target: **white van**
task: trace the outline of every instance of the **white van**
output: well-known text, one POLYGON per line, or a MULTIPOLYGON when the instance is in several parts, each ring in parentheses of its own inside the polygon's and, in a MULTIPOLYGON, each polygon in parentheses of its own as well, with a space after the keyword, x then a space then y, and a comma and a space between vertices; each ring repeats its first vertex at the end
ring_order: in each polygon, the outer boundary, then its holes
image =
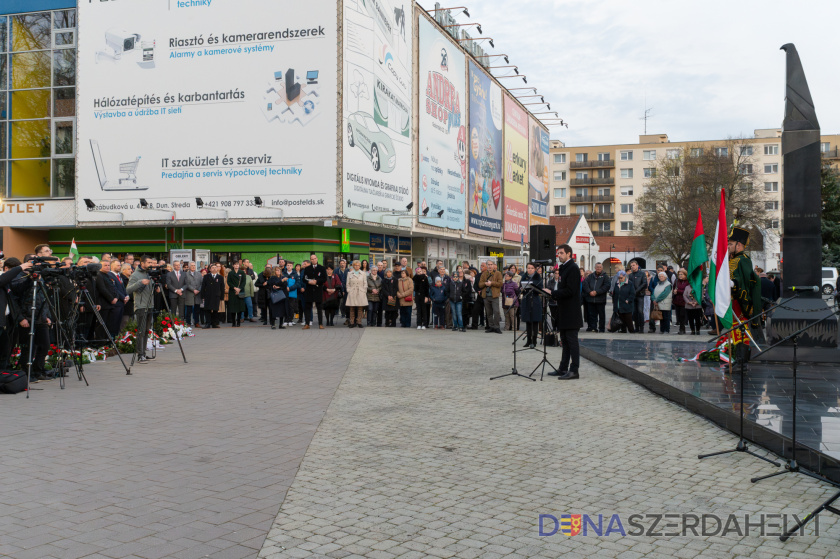
POLYGON ((833 267, 822 267, 822 293, 825 295, 830 295, 834 293, 838 278, 838 270, 833 267))

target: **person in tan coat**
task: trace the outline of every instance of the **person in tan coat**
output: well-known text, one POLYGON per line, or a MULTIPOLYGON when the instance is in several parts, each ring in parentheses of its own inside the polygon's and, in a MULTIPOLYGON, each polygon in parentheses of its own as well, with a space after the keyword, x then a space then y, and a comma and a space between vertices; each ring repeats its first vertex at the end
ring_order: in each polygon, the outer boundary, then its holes
POLYGON ((353 263, 353 269, 348 272, 346 278, 346 303, 349 313, 349 327, 363 327, 362 322, 363 309, 368 306, 367 291, 367 276, 361 269, 361 263, 356 259, 353 263))
POLYGON ((400 310, 400 317, 401 327, 406 328, 410 328, 411 324, 411 316, 413 300, 414 285, 413 281, 408 275, 407 271, 402 270, 398 285, 398 290, 397 295, 399 300, 400 310))
POLYGON ((483 301, 485 311, 486 321, 485 333, 495 332, 501 334, 500 323, 500 313, 499 302, 501 290, 504 282, 502 273, 498 271, 496 262, 489 262, 487 270, 482 273, 479 279, 478 283, 475 287, 483 301))

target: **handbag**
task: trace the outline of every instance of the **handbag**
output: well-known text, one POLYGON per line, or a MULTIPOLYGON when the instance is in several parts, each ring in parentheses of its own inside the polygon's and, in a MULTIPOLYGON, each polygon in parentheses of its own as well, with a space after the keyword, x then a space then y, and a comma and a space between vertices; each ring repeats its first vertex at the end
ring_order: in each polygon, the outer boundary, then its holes
POLYGON ((662 311, 658 309, 658 305, 657 307, 651 310, 649 316, 649 320, 653 321, 657 320, 661 320, 663 319, 663 315, 662 311))
POLYGON ((507 308, 512 307, 514 304, 514 298, 512 297, 505 297, 504 302, 504 306, 507 308))
POLYGON ((617 332, 622 327, 622 322, 617 313, 613 312, 610 318, 608 329, 610 333, 617 332))
POLYGON ((243 299, 250 297, 246 295, 244 291, 240 291, 237 295, 238 298, 243 299))
POLYGON ((404 299, 405 302, 412 302, 413 300, 413 296, 411 295, 407 295, 404 299))
POLYGON ((272 303, 278 303, 286 299, 286 295, 284 291, 278 289, 271 292, 270 297, 272 303))

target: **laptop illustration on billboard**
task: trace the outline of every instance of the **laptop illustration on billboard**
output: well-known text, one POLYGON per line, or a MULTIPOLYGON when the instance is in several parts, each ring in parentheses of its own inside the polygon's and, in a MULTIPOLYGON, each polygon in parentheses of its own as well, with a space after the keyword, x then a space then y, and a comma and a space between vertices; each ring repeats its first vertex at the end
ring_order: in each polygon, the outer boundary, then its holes
POLYGON ((147 190, 149 186, 138 186, 137 183, 136 171, 140 161, 140 155, 134 161, 120 164, 119 169, 120 173, 126 176, 120 178, 115 182, 108 179, 102 158, 98 141, 92 139, 90 142, 94 161, 100 185, 103 191, 130 191, 147 190))

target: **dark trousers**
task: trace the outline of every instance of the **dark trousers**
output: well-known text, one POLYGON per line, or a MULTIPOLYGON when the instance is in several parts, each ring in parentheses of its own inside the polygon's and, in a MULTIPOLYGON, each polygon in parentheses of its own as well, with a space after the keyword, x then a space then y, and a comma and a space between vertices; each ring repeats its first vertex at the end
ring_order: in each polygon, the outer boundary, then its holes
POLYGON ((692 332, 699 332, 701 328, 702 322, 702 309, 698 308, 696 309, 686 309, 687 321, 689 325, 692 332))
POLYGON ((446 326, 446 304, 442 303, 434 302, 434 326, 446 326))
POLYGON ((385 316, 385 327, 395 327, 399 311, 398 307, 393 305, 386 305, 385 316))
POLYGON ((452 314, 450 306, 447 301, 444 303, 445 307, 445 320, 446 324, 445 324, 447 328, 452 328, 453 326, 453 321, 452 314))
MULTIPOLYGON (((48 324, 36 324, 34 330, 34 341, 32 365, 32 376, 42 374, 45 370, 45 360, 50 347, 50 330, 48 324)), ((21 344, 21 360, 22 370, 27 370, 28 364, 30 337, 30 328, 22 328, 20 332, 19 340, 21 344)))
POLYGON ((483 300, 479 298, 474 302, 470 303, 471 307, 471 328, 478 328, 483 322, 483 300))
POLYGON ((562 346, 562 355, 559 370, 561 373, 566 371, 579 372, 579 367, 580 361, 579 352, 578 329, 565 329, 557 331, 559 335, 562 346))
POLYGON ((622 322, 622 325, 620 330, 622 333, 625 332, 634 333, 634 326, 632 317, 632 313, 617 313, 622 322))
MULTIPOLYGON (((152 325, 152 318, 153 316, 152 309, 136 309, 135 315, 138 325, 137 334, 135 340, 135 352, 138 356, 143 357, 146 355, 146 349, 148 337, 148 332, 152 325)), ((218 319, 216 319, 216 324, 218 324, 218 319)))
POLYGON ((485 311, 486 323, 486 327, 493 330, 497 330, 500 329, 500 320, 499 297, 491 298, 487 298, 483 298, 485 311))
POLYGON ((644 297, 636 297, 634 300, 634 309, 632 314, 635 328, 637 332, 642 332, 644 327, 644 297))
POLYGON ((13 327, 11 324, 11 315, 7 320, 10 324, 0 329, 0 370, 7 370, 9 366, 11 346, 11 338, 10 334, 13 327))
POLYGON ((429 305, 423 301, 418 297, 415 296, 415 299, 418 312, 417 313, 417 325, 420 326, 428 327, 429 323, 429 305))
POLYGON ((538 335, 540 326, 540 322, 526 322, 526 345, 536 345, 538 340, 538 335))
POLYGON ((559 322, 559 306, 549 304, 549 312, 551 313, 552 325, 552 330, 559 322))
POLYGON ((169 307, 171 314, 183 320, 185 319, 185 297, 183 296, 169 297, 169 307))
POLYGON ((122 320, 124 313, 124 304, 117 304, 112 310, 109 320, 106 324, 108 325, 109 332, 112 337, 116 337, 119 333, 122 320))
POLYGON ((110 331, 110 325, 115 308, 107 308, 103 307, 99 312, 102 322, 105 326, 104 328, 94 316, 95 326, 94 325, 95 336, 98 341, 97 346, 106 345, 108 337, 106 331, 110 331))
POLYGON ((313 304, 317 309, 318 319, 318 323, 320 326, 323 322, 323 310, 322 303, 313 301, 307 301, 303 304, 305 305, 304 309, 305 315, 306 325, 311 325, 313 321, 313 304))
POLYGON ((409 304, 404 306, 400 306, 399 310, 401 326, 407 328, 411 326, 411 320, 412 308, 409 304))
POLYGON ((211 309, 209 310, 205 309, 205 318, 206 320, 205 325, 208 321, 212 327, 219 326, 220 320, 220 312, 216 309, 211 309))
POLYGON ((685 327, 687 322, 687 314, 686 310, 684 306, 679 306, 675 305, 673 307, 676 311, 676 325, 678 325, 681 331, 685 331, 685 327))
POLYGON ((368 301, 367 326, 382 326, 382 301, 368 301))
POLYGON ((587 322, 589 329, 596 330, 600 332, 605 332, 605 324, 606 320, 605 313, 605 309, 606 303, 598 303, 588 302, 587 305, 588 313, 587 322))

